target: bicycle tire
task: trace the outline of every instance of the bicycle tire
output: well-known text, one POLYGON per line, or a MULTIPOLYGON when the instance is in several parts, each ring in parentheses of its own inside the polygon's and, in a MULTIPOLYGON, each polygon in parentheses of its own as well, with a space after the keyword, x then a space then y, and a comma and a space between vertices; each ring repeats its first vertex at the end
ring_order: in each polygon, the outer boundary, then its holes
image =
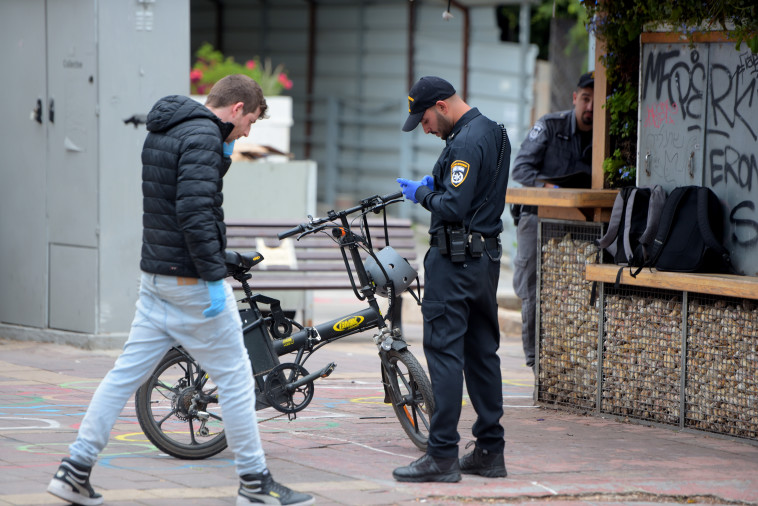
POLYGON ((202 423, 196 415, 190 415, 187 410, 193 395, 200 394, 212 395, 216 387, 209 381, 200 392, 188 385, 194 385, 200 366, 188 353, 172 347, 146 381, 138 389, 135 394, 136 413, 139 424, 147 438, 160 450, 176 458, 194 460, 204 459, 217 454, 225 449, 227 445, 220 414, 220 409, 217 403, 200 403, 198 407, 210 414, 208 434, 200 434, 198 424, 202 423))
POLYGON ((391 370, 385 370, 392 406, 403 430, 418 449, 426 451, 431 420, 435 408, 433 394, 430 381, 422 366, 408 349, 399 351, 393 349, 388 352, 388 358, 391 370))

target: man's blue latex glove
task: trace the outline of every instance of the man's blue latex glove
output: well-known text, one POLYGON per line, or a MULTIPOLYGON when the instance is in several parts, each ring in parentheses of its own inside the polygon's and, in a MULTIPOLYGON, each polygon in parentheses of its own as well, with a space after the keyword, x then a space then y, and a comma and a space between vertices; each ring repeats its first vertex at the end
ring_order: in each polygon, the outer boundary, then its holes
POLYGON ((226 158, 230 158, 233 152, 234 145, 235 141, 230 141, 232 142, 224 142, 223 145, 223 154, 226 158))
POLYGON ((414 203, 418 203, 415 197, 415 194, 418 188, 423 185, 422 181, 413 181, 402 178, 397 178, 396 182, 400 183, 401 189, 406 199, 414 203))
POLYGON ((224 309, 226 301, 226 297, 224 285, 224 280, 218 280, 216 281, 210 281, 206 282, 210 298, 210 306, 203 311, 203 315, 208 318, 216 316, 224 309))
POLYGON ((426 186, 432 191, 434 191, 434 179, 431 175, 426 175, 421 181, 422 184, 426 186))

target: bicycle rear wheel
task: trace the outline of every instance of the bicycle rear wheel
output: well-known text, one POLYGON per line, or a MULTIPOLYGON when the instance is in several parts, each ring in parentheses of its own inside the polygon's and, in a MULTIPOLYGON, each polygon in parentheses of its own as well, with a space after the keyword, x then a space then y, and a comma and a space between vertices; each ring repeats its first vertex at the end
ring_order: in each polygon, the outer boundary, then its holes
POLYGON ((416 447, 426 452, 431 418, 434 411, 434 399, 430 382, 422 366, 408 349, 398 351, 393 349, 388 352, 389 370, 385 368, 386 379, 392 405, 396 415, 403 429, 416 447))
POLYGON ((135 395, 136 413, 140 425, 147 438, 160 450, 174 457, 184 459, 202 459, 210 457, 224 450, 227 446, 220 410, 216 395, 216 386, 209 380, 200 388, 195 387, 200 378, 200 365, 185 351, 172 348, 164 357, 145 383, 140 386, 135 395), (209 414, 204 424, 200 417, 205 417, 204 413, 209 414), (196 411, 192 410, 193 400, 196 411))

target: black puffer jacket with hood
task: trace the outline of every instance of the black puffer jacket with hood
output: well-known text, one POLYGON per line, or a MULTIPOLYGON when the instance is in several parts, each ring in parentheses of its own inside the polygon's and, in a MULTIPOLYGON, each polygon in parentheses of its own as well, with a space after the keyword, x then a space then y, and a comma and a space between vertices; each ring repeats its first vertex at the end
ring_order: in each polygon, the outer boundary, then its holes
POLYGON ((143 242, 140 268, 145 272, 166 275, 201 278, 210 281, 222 279, 226 274, 223 252, 226 246, 226 234, 222 205, 222 178, 232 162, 223 156, 222 144, 234 128, 233 124, 222 121, 206 107, 187 97, 174 95, 162 98, 154 105, 147 118, 147 135, 142 153, 143 173, 143 242))

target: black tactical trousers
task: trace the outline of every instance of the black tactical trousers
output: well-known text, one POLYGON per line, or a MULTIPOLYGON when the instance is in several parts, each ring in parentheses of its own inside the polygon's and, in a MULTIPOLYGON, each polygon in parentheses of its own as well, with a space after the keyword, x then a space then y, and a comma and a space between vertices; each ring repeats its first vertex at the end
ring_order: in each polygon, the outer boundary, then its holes
POLYGON ((538 217, 536 213, 526 213, 521 215, 517 231, 517 252, 514 262, 513 284, 514 292, 521 300, 522 322, 522 341, 526 365, 534 369, 536 349, 536 299, 537 271, 536 267, 539 250, 537 243, 538 217))
MULTIPOLYGON (((495 452, 502 452, 504 447, 504 430, 500 422, 503 412, 502 386, 499 355, 499 331, 496 294, 500 268, 499 260, 492 260, 486 253, 475 260, 467 254, 465 263, 451 263, 448 256, 442 256, 437 247, 431 247, 424 260, 425 284, 422 311, 424 319, 424 350, 435 399, 435 411, 431 420, 428 454, 438 457, 457 457, 460 437, 457 428, 461 410, 464 374, 470 400, 477 414, 472 433, 479 447, 495 452)), ((492 258, 497 258, 497 251, 492 251, 492 258)))

